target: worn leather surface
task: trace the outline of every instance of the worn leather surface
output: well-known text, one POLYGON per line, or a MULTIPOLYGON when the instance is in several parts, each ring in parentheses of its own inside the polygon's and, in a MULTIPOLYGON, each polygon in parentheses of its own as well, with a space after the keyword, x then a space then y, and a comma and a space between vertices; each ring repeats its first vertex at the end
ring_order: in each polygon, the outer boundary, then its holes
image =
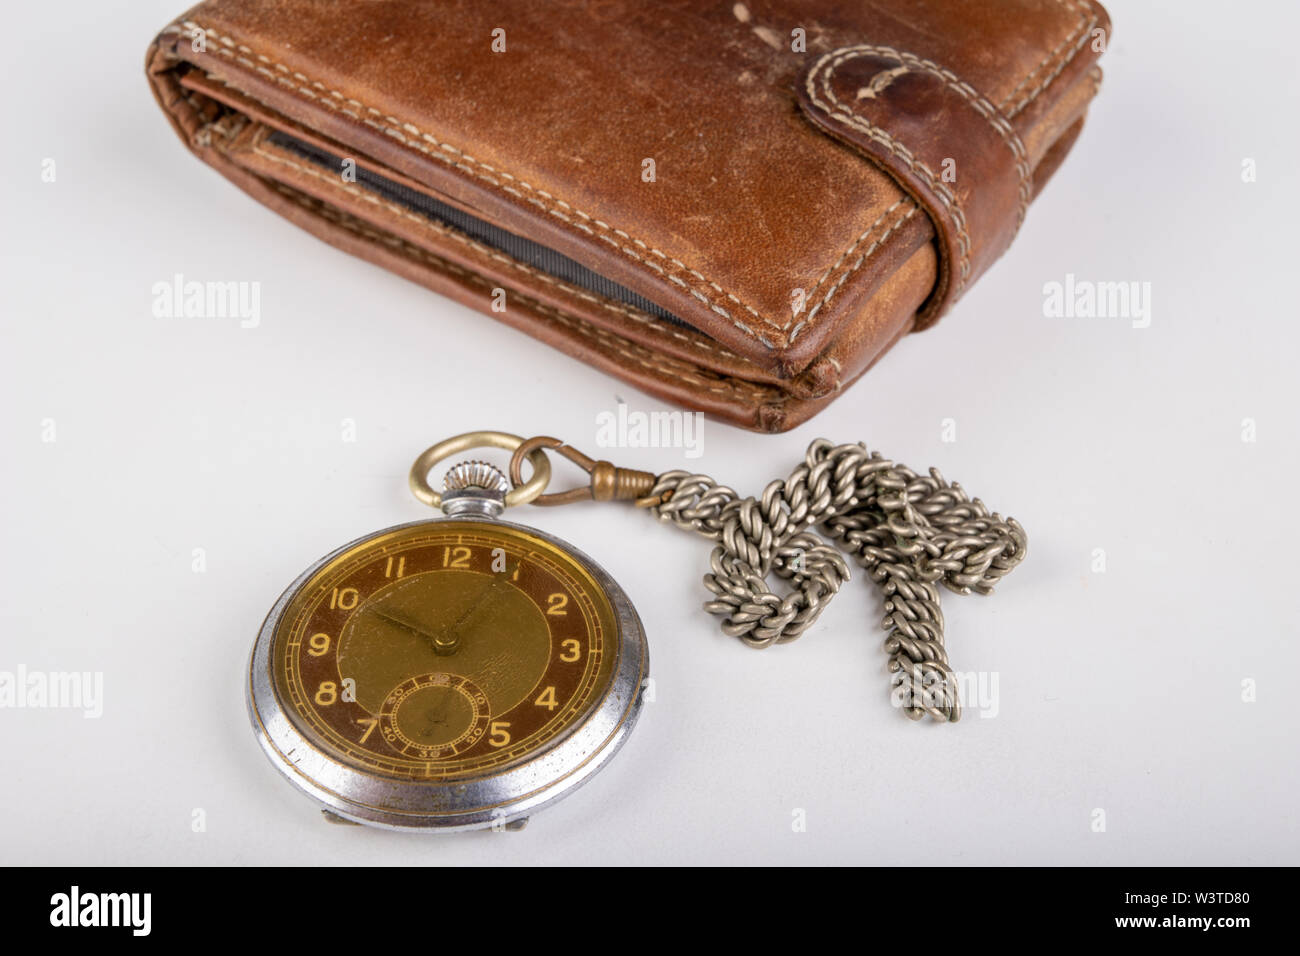
POLYGON ((252 196, 331 243, 462 301, 660 396, 766 432, 792 428, 835 398, 903 334, 935 322, 1010 244, 1030 202, 1073 143, 1100 78, 1095 62, 1110 29, 1105 12, 1091 0, 886 0, 857 4, 812 0, 733 3, 600 0, 327 3, 314 0, 210 0, 168 25, 149 49, 147 67, 155 95, 189 148, 252 196), (278 149, 267 138, 282 129, 500 226, 539 241, 624 285, 686 321, 685 328, 564 284, 278 149), (491 292, 507 289, 507 311, 490 312, 491 292), (505 51, 491 49, 497 29, 504 31, 505 51), (654 181, 642 178, 647 159, 654 161, 654 181), (800 30, 807 49, 791 49, 800 30))

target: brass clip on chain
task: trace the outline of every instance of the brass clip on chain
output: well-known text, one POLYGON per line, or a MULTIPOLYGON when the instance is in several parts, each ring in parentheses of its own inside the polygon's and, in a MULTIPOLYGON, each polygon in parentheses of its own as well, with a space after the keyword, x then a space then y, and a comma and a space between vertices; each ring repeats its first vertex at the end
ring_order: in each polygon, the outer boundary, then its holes
POLYGON ((589 483, 563 491, 544 494, 533 500, 533 505, 554 506, 584 501, 614 501, 635 500, 640 507, 659 502, 643 502, 645 496, 655 485, 658 477, 650 472, 620 467, 606 460, 596 460, 554 437, 538 436, 526 440, 515 449, 509 465, 510 479, 516 487, 522 484, 522 464, 530 455, 540 449, 556 452, 579 466, 591 477, 589 483))

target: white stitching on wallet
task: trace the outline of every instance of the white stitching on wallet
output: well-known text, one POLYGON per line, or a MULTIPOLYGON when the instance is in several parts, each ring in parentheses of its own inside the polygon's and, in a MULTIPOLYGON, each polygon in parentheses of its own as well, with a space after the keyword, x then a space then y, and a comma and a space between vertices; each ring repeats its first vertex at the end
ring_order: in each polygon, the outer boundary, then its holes
MULTIPOLYGON (((546 209, 545 204, 522 194, 518 190, 483 172, 495 173, 508 182, 516 184, 527 191, 550 201, 603 231, 627 240, 648 254, 666 262, 701 282, 750 314, 760 322, 774 328, 775 324, 696 270, 598 219, 505 172, 501 172, 407 123, 348 97, 247 47, 188 19, 179 24, 170 25, 161 32, 165 34, 181 34, 198 30, 218 41, 219 46, 213 48, 219 54, 235 60, 260 73, 356 120, 371 126, 428 155, 494 185, 512 197, 546 209), (335 100, 380 118, 437 147, 437 153, 399 133, 340 105, 335 100), (234 51, 246 54, 284 76, 279 76, 234 51), (440 153, 463 158, 479 170, 455 161, 440 153), (288 83, 284 77, 292 77, 298 84, 288 83)), ((1022 98, 1007 115, 1012 118, 1034 101, 1065 68, 1086 41, 1089 29, 1098 21, 1081 15, 1080 24, 1013 89, 1011 96, 1015 95, 1065 47, 1073 42, 1071 52, 1057 67, 1022 98)), ((663 277, 669 277, 663 266, 604 235, 595 235, 663 277)), ((736 327, 772 348, 773 344, 748 325, 705 297, 712 311, 728 319, 736 327)), ((818 282, 814 289, 820 289, 830 274, 839 266, 879 223, 879 219, 868 230, 856 238, 818 282)), ((795 330, 790 342, 855 271, 851 268, 835 285, 824 299, 795 330)), ((1055 0, 1066 10, 1080 12, 1081 7, 1073 0, 1055 0)), ((589 226, 561 216, 565 221, 589 235, 594 235, 589 226)), ((872 251, 902 223, 897 221, 872 247, 872 251)), ((783 332, 790 326, 788 322, 779 328, 783 332)))
MULTIPOLYGON (((522 180, 478 160, 412 125, 364 104, 284 66, 232 39, 190 20, 182 22, 187 29, 202 32, 220 44, 210 48, 218 54, 234 60, 279 84, 301 93, 432 157, 503 189, 503 178, 547 201, 524 197, 530 203, 568 223, 573 222, 564 210, 572 211, 585 221, 600 224, 598 220, 522 180), (416 137, 437 147, 434 151, 411 137, 416 137), (449 158, 443 152, 462 157, 464 164, 449 158), (351 110, 337 104, 334 99, 356 108, 351 110), (377 117, 393 125, 386 125, 370 117, 377 117)), ((697 279, 742 308, 764 324, 773 325, 770 321, 694 269, 620 230, 604 226, 609 231, 697 279)), ((756 331, 701 293, 696 297, 738 327, 758 338, 756 331)), ((636 261, 645 262, 641 254, 625 245, 610 241, 613 246, 636 261)))
POLYGON ((1078 13, 1080 17, 1075 29, 1008 95, 1002 106, 1007 118, 1014 118, 1039 96, 1065 69, 1086 42, 1091 31, 1098 23, 1098 19, 1086 3, 1077 3, 1073 0, 1056 0, 1065 8, 1078 13), (1041 81, 1023 98, 1008 109, 1007 105, 1023 87, 1055 57, 1067 45, 1071 49, 1054 70, 1041 81))
MULTIPOLYGON (((1047 87, 1065 68, 1086 40, 1087 33, 1097 22, 1096 16, 1091 16, 1091 9, 1086 7, 1086 0, 1084 4, 1076 5, 1075 0, 1057 0, 1058 4, 1067 11, 1078 12, 1087 11, 1073 31, 1044 58, 1012 91, 1003 103, 1003 109, 1006 110, 1006 104, 1066 46, 1073 43, 1072 51, 1049 76, 1045 77, 1025 98, 1004 115, 1008 119, 1012 118, 1025 108, 1044 91, 1047 87), (1078 38, 1083 35, 1083 41, 1078 38)), ((817 288, 824 282, 826 278, 879 223, 878 219, 842 253, 834 266, 819 280, 817 288)), ((813 314, 820 308, 820 304, 801 325, 811 321, 813 314)), ((1023 220, 1024 212, 1019 213, 1019 219, 1023 220)), ((940 289, 939 294, 943 295, 944 289, 940 289)), ((829 55, 833 56, 838 51, 834 51, 829 55)), ((796 326, 796 335, 800 328, 796 326)), ((809 299, 814 297, 810 294, 809 299)))
MULTIPOLYGON (((511 292, 515 298, 559 323, 574 329, 579 334, 605 343, 605 347, 644 367, 651 369, 665 378, 688 383, 692 387, 719 394, 748 395, 750 400, 767 402, 784 397, 777 390, 682 362, 673 362, 576 316, 570 315, 516 291, 511 292)), ((368 228, 347 214, 329 207, 317 200, 313 201, 279 183, 269 183, 281 194, 312 212, 352 232, 389 245, 408 255, 424 259, 437 268, 487 288, 492 284, 486 278, 393 235, 368 228)))
POLYGON ((906 212, 898 217, 866 250, 851 268, 847 270, 827 293, 824 299, 813 308, 806 319, 791 331, 790 340, 792 343, 804 329, 808 327, 820 309, 829 302, 844 283, 859 270, 875 251, 883 245, 885 241, 915 215, 918 210, 916 205, 910 203, 906 212))
POLYGON ((713 353, 725 359, 744 360, 725 349, 666 326, 648 314, 591 294, 482 244, 455 230, 418 215, 399 205, 385 200, 359 187, 347 183, 336 177, 272 152, 264 144, 270 131, 267 127, 257 138, 251 147, 251 151, 269 161, 289 167, 303 174, 340 189, 364 201, 383 208, 436 234, 454 240, 500 263, 529 275, 584 300, 616 313, 703 351, 713 353))
POLYGON ((963 287, 970 273, 970 256, 971 242, 964 212, 956 197, 927 164, 914 156, 906 146, 841 103, 830 89, 830 80, 836 68, 845 60, 861 55, 861 51, 844 52, 838 51, 825 55, 807 76, 806 89, 810 100, 830 117, 860 132, 884 146, 901 162, 924 180, 929 188, 948 209, 950 217, 958 233, 959 274, 958 291, 963 287), (817 89, 817 77, 824 72, 822 86, 830 104, 820 98, 817 89))

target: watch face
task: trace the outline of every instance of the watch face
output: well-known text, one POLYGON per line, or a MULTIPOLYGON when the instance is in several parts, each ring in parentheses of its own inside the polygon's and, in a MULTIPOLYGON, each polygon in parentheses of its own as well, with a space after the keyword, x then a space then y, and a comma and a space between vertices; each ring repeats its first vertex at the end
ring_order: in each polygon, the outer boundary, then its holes
POLYGON ((419 781, 453 781, 502 773, 557 745, 582 723, 608 692, 621 653, 618 620, 609 595, 582 561, 548 539, 511 525, 455 518, 392 529, 359 541, 323 564, 292 593, 272 632, 269 658, 275 698, 305 744, 330 760, 372 776, 419 781))

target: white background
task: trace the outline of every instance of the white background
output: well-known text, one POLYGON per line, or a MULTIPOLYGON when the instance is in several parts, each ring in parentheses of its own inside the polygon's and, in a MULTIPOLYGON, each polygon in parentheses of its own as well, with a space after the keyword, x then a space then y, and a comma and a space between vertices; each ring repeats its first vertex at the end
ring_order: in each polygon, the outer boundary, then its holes
POLYGON ((1017 244, 934 332, 909 338, 813 424, 768 438, 708 422, 699 460, 675 450, 614 450, 609 457, 656 471, 689 466, 752 493, 793 467, 813 437, 861 441, 921 471, 932 464, 1029 530, 1029 558, 990 598, 944 596, 954 667, 998 674, 997 716, 912 725, 889 705, 878 598, 858 575, 801 641, 758 653, 723 635, 700 607, 709 546, 626 508, 594 506, 515 514, 585 549, 623 583, 648 625, 658 695, 618 758, 588 786, 517 833, 421 836, 331 826, 267 764, 250 731, 242 696, 248 652, 267 608, 303 567, 345 540, 425 514, 405 490, 405 469, 426 444, 475 427, 559 435, 593 452, 598 411, 659 408, 650 398, 483 317, 328 247, 255 204, 186 152, 155 107, 141 71, 146 42, 178 9, 156 0, 125 5, 18 4, 7 11, 6 144, 3 150, 2 551, 0 566, 0 669, 103 671, 104 717, 57 710, 0 710, 0 861, 55 863, 511 863, 824 862, 931 866, 970 863, 1297 863, 1297 506, 1296 122, 1295 6, 1285 3, 1109 3, 1116 27, 1103 89, 1075 151, 1033 208, 1017 244), (261 282, 262 323, 153 318, 151 288, 174 276, 261 282), (1151 282, 1153 320, 1044 318, 1043 286, 1070 273, 1084 280, 1151 282), (43 159, 57 160, 57 182, 40 181, 43 159), (1243 159, 1256 160, 1259 181, 1242 183, 1243 159), (191 571, 194 548, 206 551, 207 573, 191 571), (356 421, 356 442, 341 441, 343 420, 356 421), (1258 701, 1242 702, 1244 680, 1256 681, 1258 701), (1254 419, 1258 439, 1243 442, 1243 419, 1254 419), (951 417, 958 441, 940 440, 951 417))

